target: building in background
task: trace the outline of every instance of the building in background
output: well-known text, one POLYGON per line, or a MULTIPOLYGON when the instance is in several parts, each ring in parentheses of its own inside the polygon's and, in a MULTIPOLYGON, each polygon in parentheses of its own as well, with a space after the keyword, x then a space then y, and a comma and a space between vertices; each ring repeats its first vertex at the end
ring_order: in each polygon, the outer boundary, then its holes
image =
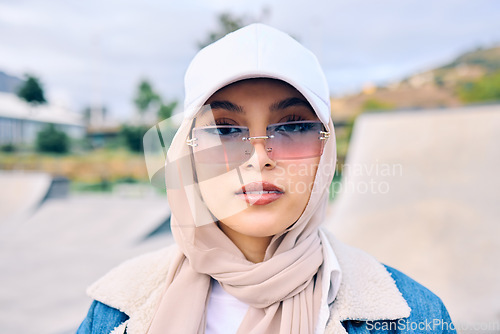
POLYGON ((15 94, 4 92, 0 92, 0 145, 5 145, 9 144, 16 145, 22 144, 26 145, 30 145, 34 143, 38 132, 49 123, 54 124, 58 130, 64 131, 70 138, 84 138, 86 131, 86 126, 83 118, 80 114, 73 112, 62 106, 53 104, 35 105, 30 104, 21 99, 15 94))

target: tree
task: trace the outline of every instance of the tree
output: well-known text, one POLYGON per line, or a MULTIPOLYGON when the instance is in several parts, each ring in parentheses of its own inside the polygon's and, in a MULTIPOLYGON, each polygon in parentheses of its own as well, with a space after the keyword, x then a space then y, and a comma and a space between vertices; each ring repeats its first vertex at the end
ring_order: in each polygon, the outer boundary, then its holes
POLYGON ((216 31, 210 32, 207 38, 204 42, 198 43, 199 48, 201 49, 225 36, 227 34, 237 30, 246 25, 248 20, 244 18, 240 18, 232 16, 232 14, 228 13, 223 13, 218 16, 218 20, 219 26, 216 31))
POLYGON ((41 84, 38 78, 34 76, 27 74, 25 82, 21 85, 18 91, 18 96, 29 103, 34 104, 43 104, 47 102, 45 98, 43 89, 41 84))
POLYGON ((271 14, 269 7, 262 7, 260 14, 256 17, 247 17, 249 16, 236 17, 232 14, 228 13, 223 13, 219 14, 217 18, 218 22, 218 27, 215 31, 209 32, 209 33, 205 41, 198 43, 198 47, 201 49, 210 44, 218 40, 226 35, 243 27, 253 22, 264 22, 268 21, 271 14))
POLYGON ((177 101, 173 101, 166 103, 164 103, 162 98, 153 88, 149 81, 144 78, 140 83, 138 87, 136 96, 134 100, 134 103, 141 116, 142 121, 144 122, 144 115, 148 112, 154 112, 157 117, 160 121, 168 118, 172 116, 173 111, 177 105, 177 101))
POLYGON ((69 149, 69 139, 65 132, 57 130, 54 124, 47 124, 45 128, 40 131, 37 135, 36 143, 36 147, 37 151, 41 152, 52 153, 67 153, 69 149))
POLYGON ((161 103, 161 100, 158 94, 153 90, 152 86, 149 81, 144 79, 140 82, 134 102, 142 118, 147 111, 155 104, 161 103))
POLYGON ((162 103, 158 111, 158 117, 159 121, 161 121, 170 118, 172 115, 173 111, 177 105, 177 101, 172 101, 171 103, 165 104, 162 103))

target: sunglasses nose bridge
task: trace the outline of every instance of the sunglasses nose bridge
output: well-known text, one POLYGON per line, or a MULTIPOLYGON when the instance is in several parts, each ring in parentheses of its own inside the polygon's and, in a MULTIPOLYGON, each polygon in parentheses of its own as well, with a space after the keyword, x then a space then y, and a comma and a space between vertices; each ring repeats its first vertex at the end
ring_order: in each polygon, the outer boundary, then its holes
POLYGON ((260 170, 263 168, 268 168, 276 165, 276 161, 272 157, 271 150, 267 147, 266 142, 266 138, 256 138, 249 141, 252 148, 251 152, 248 157, 248 159, 245 163, 246 167, 250 167, 252 166, 260 170))
POLYGON ((275 137, 272 135, 262 135, 264 136, 260 136, 248 137, 244 139, 248 141, 254 146, 257 144, 261 144, 268 151, 270 151, 269 147, 268 149, 269 140, 275 137))
POLYGON ((268 140, 272 138, 272 136, 265 135, 263 136, 255 136, 246 138, 247 143, 248 143, 253 146, 252 147, 253 155, 257 153, 259 157, 264 154, 268 157, 265 158, 270 158, 270 154, 272 150, 268 145, 268 140))

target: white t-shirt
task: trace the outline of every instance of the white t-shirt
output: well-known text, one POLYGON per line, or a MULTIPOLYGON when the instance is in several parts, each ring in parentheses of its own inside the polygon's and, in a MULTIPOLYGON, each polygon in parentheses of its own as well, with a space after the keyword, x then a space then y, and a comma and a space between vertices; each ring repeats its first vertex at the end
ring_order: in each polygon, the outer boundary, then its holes
POLYGON ((247 311, 249 306, 225 291, 222 287, 216 280, 212 279, 211 284, 212 286, 207 308, 207 324, 205 332, 207 334, 218 334, 222 333, 227 334, 236 333, 240 324, 242 321, 247 311))
MULTIPOLYGON (((206 334, 231 334, 236 333, 247 311, 249 306, 236 298, 225 291, 217 281, 212 279, 211 282, 212 285, 207 308, 206 334)), ((330 315, 329 304, 333 303, 340 286, 341 276, 341 270, 334 252, 324 233, 320 229, 320 235, 324 248, 324 257, 321 304, 316 331, 316 334, 324 333, 325 328, 330 315)))

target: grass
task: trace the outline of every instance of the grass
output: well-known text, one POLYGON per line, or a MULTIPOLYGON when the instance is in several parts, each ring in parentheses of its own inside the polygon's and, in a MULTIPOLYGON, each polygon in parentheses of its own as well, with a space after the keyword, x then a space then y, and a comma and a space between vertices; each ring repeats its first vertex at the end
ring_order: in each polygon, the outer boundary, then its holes
POLYGON ((55 155, 57 154, 46 154, 27 152, 20 153, 14 152, 4 152, 0 153, 0 169, 7 170, 42 171, 54 175, 66 177, 70 180, 78 183, 95 184, 102 184, 104 180, 112 183, 121 180, 128 180, 148 182, 149 180, 143 154, 133 153, 122 149, 116 150, 98 150, 77 154, 55 155))

